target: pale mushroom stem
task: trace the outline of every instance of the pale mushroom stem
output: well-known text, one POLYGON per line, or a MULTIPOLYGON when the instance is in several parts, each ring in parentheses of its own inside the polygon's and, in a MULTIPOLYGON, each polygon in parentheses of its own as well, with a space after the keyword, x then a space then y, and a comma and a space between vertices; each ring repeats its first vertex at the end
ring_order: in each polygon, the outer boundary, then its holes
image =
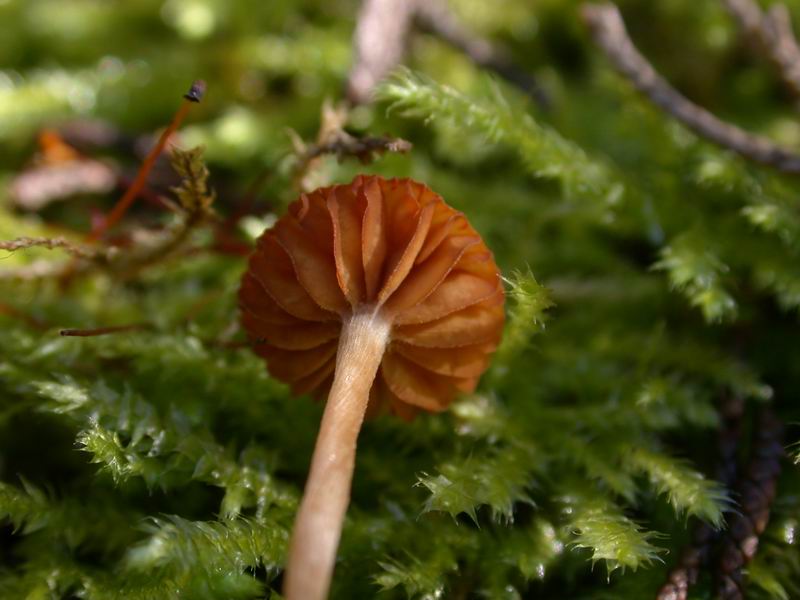
POLYGON ((309 475, 292 534, 284 587, 286 600, 324 600, 327 596, 344 518, 349 502, 357 439, 369 400, 370 390, 389 340, 390 322, 379 314, 372 306, 367 310, 358 311, 344 321, 338 348, 334 380, 327 401, 314 451, 309 475))

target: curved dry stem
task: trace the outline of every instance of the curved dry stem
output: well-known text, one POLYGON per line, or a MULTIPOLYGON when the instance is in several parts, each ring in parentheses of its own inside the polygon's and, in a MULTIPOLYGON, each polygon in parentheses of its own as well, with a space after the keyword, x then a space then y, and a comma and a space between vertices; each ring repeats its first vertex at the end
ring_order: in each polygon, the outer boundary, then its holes
POLYGON ((322 600, 327 597, 344 517, 349 503, 357 440, 369 399, 369 393, 389 339, 390 323, 370 306, 368 311, 356 312, 344 322, 339 343, 334 381, 327 401, 314 451, 309 475, 292 534, 284 590, 287 600, 322 600))
POLYGON ((700 136, 731 150, 752 161, 773 167, 785 173, 800 174, 800 155, 790 150, 777 145, 767 138, 750 133, 730 123, 723 121, 705 109, 691 102, 668 83, 636 48, 630 38, 619 10, 613 3, 599 4, 583 4, 582 16, 591 29, 594 39, 618 71, 655 104, 700 136))
POLYGON ((203 80, 197 80, 192 83, 190 90, 184 96, 184 100, 170 123, 162 133, 157 142, 145 158, 134 181, 104 220, 102 224, 87 237, 87 242, 96 242, 112 227, 121 219, 133 203, 145 185, 149 173, 155 164, 170 138, 179 127, 187 115, 193 103, 199 103, 205 93, 206 85, 203 80))

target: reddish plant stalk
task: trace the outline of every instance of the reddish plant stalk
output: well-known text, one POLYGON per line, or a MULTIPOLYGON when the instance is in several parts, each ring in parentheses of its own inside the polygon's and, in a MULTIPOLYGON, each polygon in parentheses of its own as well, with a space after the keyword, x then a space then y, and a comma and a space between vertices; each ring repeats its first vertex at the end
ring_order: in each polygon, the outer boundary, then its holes
POLYGON ((324 600, 327 596, 345 514, 349 503, 357 440, 369 400, 371 388, 388 342, 391 323, 369 306, 344 320, 338 348, 334 380, 327 401, 313 455, 309 475, 292 534, 284 590, 287 600, 324 600))
POLYGON ((116 204, 100 226, 93 230, 87 237, 87 242, 94 242, 101 238, 103 234, 116 224, 125 214, 145 186, 147 178, 157 159, 164 149, 168 141, 184 120, 193 103, 199 102, 205 92, 205 83, 198 80, 193 83, 175 115, 170 123, 161 135, 158 141, 145 158, 134 181, 116 204))

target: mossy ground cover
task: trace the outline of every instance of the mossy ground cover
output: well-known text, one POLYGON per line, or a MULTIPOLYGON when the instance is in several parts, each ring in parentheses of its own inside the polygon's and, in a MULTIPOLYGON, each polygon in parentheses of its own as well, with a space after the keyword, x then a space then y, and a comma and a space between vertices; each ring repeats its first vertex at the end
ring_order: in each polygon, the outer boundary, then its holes
MULTIPOLYGON (((361 436, 353 492, 334 580, 334 598, 653 598, 698 519, 724 530, 724 515, 739 509, 737 492, 714 480, 719 407, 729 396, 746 400, 740 458, 746 462, 757 413, 772 406, 786 426, 786 445, 797 439, 795 390, 800 384, 797 311, 800 306, 800 189, 795 178, 753 165, 696 137, 639 96, 604 60, 578 17, 578 3, 567 0, 484 2, 456 0, 452 11, 475 31, 504 44, 551 96, 547 110, 428 34, 416 34, 405 67, 380 86, 374 103, 351 112, 349 131, 355 135, 395 135, 414 143, 411 153, 386 155, 370 165, 324 158, 313 174, 322 182, 347 182, 359 171, 414 177, 466 213, 492 249, 506 279, 508 318, 503 342, 478 390, 441 415, 423 415, 410 423, 384 416, 368 423, 361 436)), ((56 248, 1 252, 0 264, 0 598, 276 598, 291 525, 307 470, 322 407, 270 378, 237 326, 236 293, 246 260, 240 253, 294 198, 290 128, 307 140, 315 138, 324 98, 340 99, 350 64, 355 2, 178 0, 119 2, 0 1, 0 239, 59 235, 80 243, 93 212, 111 210, 117 193, 77 194, 32 211, 19 208, 11 191, 19 173, 32 169, 38 131, 99 119, 117 132, 119 142, 85 149, 129 178, 138 164, 136 140, 166 125, 192 78, 205 78, 209 92, 179 133, 180 148, 205 148, 191 159, 208 169, 215 216, 188 230, 178 250, 130 269, 96 268, 73 278, 10 279, 2 274, 68 259, 56 248), (61 337, 59 329, 142 325, 98 337, 61 337)), ((630 2, 620 3, 635 42, 678 89, 721 116, 790 146, 800 141, 791 99, 770 67, 740 41, 735 24, 716 1, 630 2)), ((800 482, 790 445, 768 529, 748 570, 748 598, 792 598, 800 594, 800 557, 796 544, 800 482)), ((172 231, 182 223, 170 210, 139 201, 118 229, 172 231)), ((183 181, 184 196, 210 198, 164 167, 166 176, 151 183, 160 194, 183 181)), ((703 573, 692 598, 712 598, 714 565, 703 573)))

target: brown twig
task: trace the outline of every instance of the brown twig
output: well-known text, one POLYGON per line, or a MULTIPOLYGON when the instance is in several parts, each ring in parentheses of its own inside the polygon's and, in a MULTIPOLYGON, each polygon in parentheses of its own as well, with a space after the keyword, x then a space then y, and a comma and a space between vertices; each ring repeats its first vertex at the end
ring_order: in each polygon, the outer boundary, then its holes
MULTIPOLYGON (((689 588, 696 583, 701 569, 708 564, 714 543, 719 534, 711 525, 699 521, 693 529, 691 541, 681 554, 676 564, 670 572, 665 583, 658 592, 655 600, 687 600, 689 588)), ((737 463, 736 456, 741 436, 744 401, 739 397, 730 396, 723 400, 720 410, 723 423, 718 435, 718 461, 715 476, 716 480, 728 488, 734 485, 737 474, 737 463)))
POLYGON ((353 40, 354 63, 348 78, 348 97, 355 105, 370 102, 374 88, 382 80, 401 62, 406 50, 407 41, 411 29, 413 16, 416 9, 416 0, 363 0, 359 14, 353 40))
POLYGON ((631 42, 618 8, 612 4, 587 4, 582 6, 582 16, 591 29, 594 39, 621 74, 628 78, 634 86, 655 104, 670 114, 700 136, 758 163, 770 166, 787 173, 800 174, 800 155, 778 146, 767 138, 749 133, 736 126, 721 120, 706 110, 689 101, 662 78, 631 42))
POLYGON ((784 83, 794 96, 800 98, 800 47, 792 29, 790 13, 784 4, 773 4, 766 15, 754 0, 723 0, 724 5, 738 23, 743 32, 753 41, 755 46, 776 66, 784 83))
MULTIPOLYGON (((114 246, 93 249, 93 253, 77 254, 73 252, 74 258, 67 261, 38 260, 15 269, 0 270, 0 280, 30 281, 44 279, 71 280, 75 277, 98 271, 106 272, 120 279, 126 279, 155 262, 173 254, 176 250, 187 238, 190 232, 203 221, 186 217, 167 232, 156 232, 141 230, 135 232, 134 238, 139 238, 134 245, 124 250, 114 246)), ((53 247, 63 247, 58 244, 59 239, 37 238, 45 248, 49 242, 56 242, 53 247)), ((18 241, 13 242, 1 243, 7 245, 18 241)))
POLYGON ((781 422, 771 409, 762 409, 756 428, 750 461, 740 481, 739 488, 741 502, 740 511, 733 516, 720 554, 717 587, 717 597, 721 600, 743 600, 745 596, 745 581, 743 575, 743 567, 753 559, 758 548, 760 535, 764 532, 769 521, 771 505, 775 497, 777 481, 781 468, 780 462, 784 455, 782 441, 783 427, 781 422))
POLYGON ((102 225, 91 233, 87 239, 91 243, 101 238, 104 233, 118 222, 132 204, 145 184, 150 171, 172 135, 177 129, 188 113, 193 103, 199 102, 205 92, 206 84, 201 80, 196 80, 191 86, 173 119, 161 135, 158 141, 146 157, 133 184, 128 188, 123 196, 104 220, 102 225))
POLYGON ((122 332, 133 331, 148 329, 152 329, 153 325, 146 323, 138 323, 133 324, 86 329, 60 329, 59 334, 66 337, 93 337, 122 332))
POLYGON ((358 138, 349 134, 344 130, 349 114, 348 106, 342 104, 335 107, 326 101, 322 107, 320 128, 316 143, 307 146, 296 133, 290 130, 297 161, 294 170, 295 187, 303 192, 319 187, 310 176, 320 157, 324 155, 335 155, 340 160, 349 157, 355 157, 363 164, 369 163, 379 155, 389 152, 404 153, 411 150, 412 144, 406 140, 384 136, 377 137, 369 136, 358 138))
POLYGON ((369 163, 376 154, 382 154, 387 152, 400 153, 408 152, 412 147, 411 143, 403 139, 383 136, 358 138, 351 136, 345 132, 339 132, 335 138, 321 145, 312 145, 301 159, 307 161, 326 154, 334 155, 341 159, 351 155, 363 163, 369 163))
POLYGON ((5 241, 0 241, 0 250, 5 250, 12 252, 17 250, 38 247, 50 249, 54 249, 59 248, 76 257, 81 258, 95 258, 99 253, 99 250, 75 243, 62 237, 53 238, 37 237, 21 237, 13 240, 5 241))
POLYGON ((183 216, 182 220, 173 227, 165 231, 138 230, 133 232, 134 244, 123 250, 117 247, 97 248, 95 255, 84 257, 76 257, 67 261, 38 260, 18 268, 12 269, 0 270, 0 280, 27 281, 54 279, 61 281, 71 280, 76 277, 95 272, 105 272, 118 279, 128 279, 137 274, 143 269, 167 258, 175 256, 190 234, 196 227, 204 223, 202 219, 183 216))
POLYGON ((451 12, 443 0, 364 0, 358 18, 354 38, 354 63, 348 79, 348 98, 355 104, 370 102, 375 86, 400 64, 405 54, 409 36, 415 23, 463 53, 478 66, 490 70, 531 96, 541 105, 546 107, 549 102, 542 89, 531 75, 513 61, 509 54, 488 40, 464 28, 451 12))
POLYGON ((531 74, 514 62, 508 53, 502 48, 464 28, 458 21, 443 0, 418 0, 416 4, 416 21, 420 27, 432 33, 465 55, 478 66, 493 71, 508 82, 530 95, 542 107, 549 107, 549 98, 537 81, 531 74))

